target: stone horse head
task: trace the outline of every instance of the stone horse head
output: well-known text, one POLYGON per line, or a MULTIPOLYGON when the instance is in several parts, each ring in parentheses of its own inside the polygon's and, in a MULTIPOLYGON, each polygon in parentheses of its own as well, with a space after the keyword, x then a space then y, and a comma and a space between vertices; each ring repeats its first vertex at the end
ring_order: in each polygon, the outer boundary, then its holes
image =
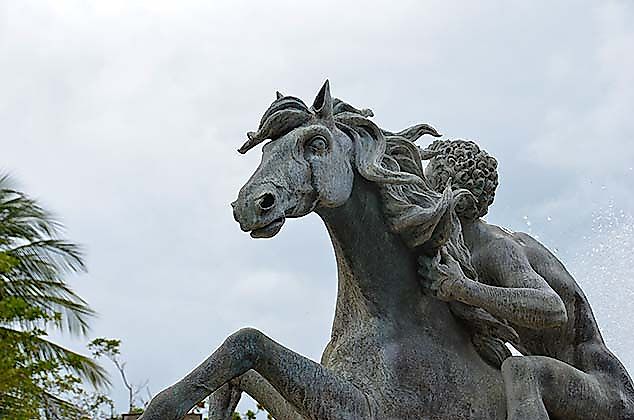
MULTIPOLYGON (((248 141, 239 149, 239 153, 245 153, 262 142, 270 140, 263 148, 262 162, 240 192, 237 200, 233 204, 235 217, 244 231, 249 231, 253 237, 271 237, 278 233, 287 218, 301 217, 316 210, 340 207, 350 198, 356 173, 369 181, 395 185, 412 184, 426 186, 424 181, 419 175, 391 170, 383 164, 387 145, 383 132, 365 117, 372 115, 370 110, 359 110, 331 96, 327 80, 309 109, 299 98, 279 95, 263 116, 258 131, 248 133, 248 141)), ((409 141, 400 143, 401 147, 417 149, 410 142, 425 134, 439 135, 434 128, 424 123, 398 134, 402 137, 407 136, 409 141)), ((437 201, 426 215, 433 227, 448 208, 449 199, 437 201)), ((437 195, 430 189, 427 193, 437 199, 437 195)))

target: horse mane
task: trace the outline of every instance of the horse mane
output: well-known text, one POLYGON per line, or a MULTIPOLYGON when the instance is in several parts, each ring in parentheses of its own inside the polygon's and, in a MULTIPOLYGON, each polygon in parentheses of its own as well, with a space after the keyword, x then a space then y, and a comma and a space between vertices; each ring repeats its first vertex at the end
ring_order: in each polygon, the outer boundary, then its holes
MULTIPOLYGON (((433 257, 443 245, 450 255, 458 261, 465 275, 478 282, 478 275, 471 262, 471 255, 463 240, 461 225, 454 209, 454 203, 458 195, 468 193, 464 190, 453 191, 449 182, 442 194, 434 190, 424 175, 423 158, 432 158, 433 154, 424 156, 413 142, 425 134, 439 135, 433 128, 425 124, 420 124, 397 133, 392 133, 381 129, 364 116, 348 112, 333 115, 337 126, 353 139, 355 154, 355 165, 360 174, 377 185, 381 195, 384 213, 391 230, 400 236, 417 257, 422 254, 433 257)), ((449 302, 451 312, 469 330, 474 346, 484 360, 496 367, 500 367, 503 361, 511 354, 505 342, 517 344, 519 340, 517 333, 506 321, 501 321, 483 309, 457 302, 449 302)))
MULTIPOLYGON (((434 190, 424 175, 423 160, 434 156, 432 152, 422 154, 414 141, 426 134, 441 137, 434 128, 426 124, 420 124, 396 133, 383 130, 368 118, 374 115, 370 109, 359 110, 335 97, 332 117, 337 128, 351 138, 354 150, 354 166, 361 176, 377 185, 380 193, 383 209, 389 228, 400 236, 416 257, 421 255, 434 256, 443 245, 452 257, 456 258, 466 276, 478 282, 477 273, 471 263, 470 253, 463 240, 460 222, 454 210, 455 198, 465 190, 453 191, 449 182, 442 194, 434 190)), ((484 360, 498 368, 510 354, 505 342, 518 343, 517 333, 504 321, 499 320, 483 309, 451 301, 449 306, 453 314, 470 332, 473 344, 484 360)), ((256 132, 248 133, 248 140, 238 151, 242 154, 267 139, 275 139, 308 122, 318 123, 319 117, 298 98, 278 94, 277 98, 265 113, 256 132)))

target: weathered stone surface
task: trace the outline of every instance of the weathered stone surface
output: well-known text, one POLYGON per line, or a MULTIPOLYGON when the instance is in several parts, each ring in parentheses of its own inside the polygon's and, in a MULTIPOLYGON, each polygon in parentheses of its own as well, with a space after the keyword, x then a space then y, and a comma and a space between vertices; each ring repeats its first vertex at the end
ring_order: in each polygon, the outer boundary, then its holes
POLYGON ((634 392, 627 372, 604 345, 586 299, 570 275, 549 251, 527 235, 508 232, 482 221, 497 186, 497 162, 470 142, 436 142, 422 152, 412 143, 424 134, 440 135, 426 123, 395 133, 384 131, 369 120, 371 110, 360 110, 331 97, 327 81, 310 108, 297 98, 279 94, 239 152, 245 153, 264 141, 262 161, 233 204, 239 226, 254 237, 272 237, 280 231, 287 218, 298 218, 314 211, 324 220, 336 253, 339 287, 331 340, 318 364, 282 346, 255 329, 243 329, 230 336, 208 359, 178 383, 154 397, 142 419, 179 419, 197 402, 211 394, 210 420, 227 420, 244 390, 265 406, 278 420, 401 419, 405 418, 469 420, 540 419, 594 419, 631 419, 634 392), (528 356, 511 358, 506 343, 512 343, 528 356), (424 174, 422 159, 432 159, 424 174))

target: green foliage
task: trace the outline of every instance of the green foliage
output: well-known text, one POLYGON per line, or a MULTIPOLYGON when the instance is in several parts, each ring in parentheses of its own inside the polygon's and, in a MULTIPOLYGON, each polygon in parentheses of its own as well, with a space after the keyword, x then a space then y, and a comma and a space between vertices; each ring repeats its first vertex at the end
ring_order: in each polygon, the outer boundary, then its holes
POLYGON ((121 340, 116 339, 96 338, 89 343, 88 347, 91 352, 95 358, 105 356, 111 358, 116 358, 120 353, 120 348, 121 340))
POLYGON ((247 410, 247 412, 243 414, 237 413, 239 412, 234 412, 232 416, 232 420, 256 420, 259 413, 264 412, 267 416, 267 420, 274 420, 270 413, 266 412, 266 409, 262 405, 258 403, 256 407, 258 411, 247 410))
POLYGON ((86 418, 94 408, 108 403, 106 396, 84 392, 83 383, 87 382, 96 387, 105 387, 108 383, 105 371, 91 359, 46 340, 46 331, 52 328, 75 335, 83 336, 87 333, 89 320, 94 314, 85 301, 75 294, 65 281, 65 276, 85 269, 82 255, 77 245, 58 238, 60 225, 34 201, 11 187, 7 176, 0 176, 0 417, 18 420, 39 418, 43 411, 47 417, 62 419, 86 418))
POLYGON ((124 385, 128 392, 128 413, 142 413, 143 409, 136 406, 137 401, 140 401, 141 405, 145 406, 146 401, 141 400, 138 396, 140 391, 147 386, 147 381, 142 385, 132 385, 128 380, 125 367, 127 363, 120 361, 120 348, 121 340, 101 338, 96 338, 89 343, 88 347, 95 359, 106 357, 111 361, 119 372, 121 378, 124 385))

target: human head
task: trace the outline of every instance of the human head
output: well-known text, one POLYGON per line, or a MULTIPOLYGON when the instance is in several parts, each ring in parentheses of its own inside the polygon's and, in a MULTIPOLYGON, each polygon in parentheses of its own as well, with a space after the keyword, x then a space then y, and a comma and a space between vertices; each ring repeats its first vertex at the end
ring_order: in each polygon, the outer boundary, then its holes
POLYGON ((424 150, 423 155, 432 156, 425 170, 425 175, 434 189, 440 191, 445 188, 450 179, 454 190, 466 190, 467 192, 457 194, 456 211, 461 218, 469 220, 474 220, 487 214, 489 206, 493 203, 498 182, 497 161, 485 151, 479 148, 475 142, 464 140, 436 140, 424 150))

